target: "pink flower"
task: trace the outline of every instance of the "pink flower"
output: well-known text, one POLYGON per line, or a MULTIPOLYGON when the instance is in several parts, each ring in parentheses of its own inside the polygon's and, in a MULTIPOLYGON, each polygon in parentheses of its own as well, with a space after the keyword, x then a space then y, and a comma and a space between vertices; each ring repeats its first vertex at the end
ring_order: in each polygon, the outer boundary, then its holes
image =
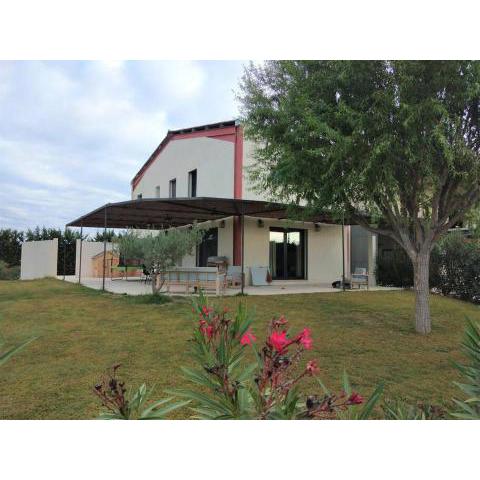
POLYGON ((211 339, 213 337, 214 329, 212 325, 208 325, 206 329, 206 333, 208 338, 211 339))
POLYGON ((250 345, 254 342, 256 341, 256 337, 253 334, 249 328, 240 339, 240 344, 243 345, 250 345))
POLYGON ((353 392, 349 397, 347 402, 350 404, 362 404, 364 400, 362 396, 355 392, 353 392))
POLYGON ((306 328, 305 328, 299 336, 299 340, 303 347, 308 350, 312 348, 313 344, 313 341, 311 337, 311 333, 310 329, 306 328))
POLYGON ((308 373, 311 375, 318 373, 319 369, 315 360, 310 360, 307 364, 306 369, 307 373, 308 373))
POLYGON ((268 340, 269 344, 278 352, 282 352, 285 348, 287 346, 291 343, 287 338, 286 335, 287 335, 286 331, 282 331, 281 333, 274 331, 270 336, 268 340))

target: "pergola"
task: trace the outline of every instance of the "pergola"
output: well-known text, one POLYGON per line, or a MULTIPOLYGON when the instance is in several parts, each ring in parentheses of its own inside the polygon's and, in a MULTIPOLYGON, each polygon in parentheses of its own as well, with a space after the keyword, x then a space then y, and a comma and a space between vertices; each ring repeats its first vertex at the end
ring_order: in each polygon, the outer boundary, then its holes
MULTIPOLYGON (((288 205, 272 202, 249 200, 208 197, 187 198, 156 198, 140 199, 106 204, 68 223, 66 227, 80 227, 83 234, 83 227, 104 228, 105 233, 108 228, 132 228, 162 230, 174 227, 180 227, 202 222, 213 221, 233 216, 239 219, 241 227, 241 258, 242 280, 242 294, 244 287, 244 216, 271 219, 283 219, 292 218, 288 205)), ((303 206, 295 209, 296 219, 305 222, 336 224, 331 214, 325 213, 311 215, 303 206)), ((105 289, 105 268, 106 240, 104 236, 104 261, 102 289, 105 289)), ((80 249, 79 282, 81 278, 82 244, 81 240, 80 249)), ((342 230, 342 249, 343 245, 343 228, 342 230)))

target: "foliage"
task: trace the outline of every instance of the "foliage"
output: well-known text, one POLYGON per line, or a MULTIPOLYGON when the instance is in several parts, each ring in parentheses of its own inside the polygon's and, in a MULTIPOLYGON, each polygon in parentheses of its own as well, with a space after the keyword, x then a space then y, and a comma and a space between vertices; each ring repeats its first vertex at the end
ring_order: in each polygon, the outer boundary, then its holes
POLYGON ((480 61, 269 61, 260 66, 251 65, 246 71, 241 84, 242 117, 246 125, 246 136, 257 143, 256 164, 251 173, 259 188, 274 197, 292 203, 303 201, 314 210, 328 209, 339 216, 343 212, 351 219, 373 232, 383 234, 395 240, 406 252, 415 267, 416 329, 421 333, 429 333, 431 326, 428 303, 428 262, 432 245, 451 227, 460 221, 480 200, 480 61))
POLYGON ((21 246, 24 239, 24 232, 12 229, 0 229, 0 260, 7 264, 8 267, 18 265, 20 264, 21 254, 21 246))
MULTIPOLYGON (((480 303, 480 242, 466 238, 461 232, 453 232, 444 236, 432 249, 430 265, 430 279, 429 286, 444 295, 448 295, 475 303, 480 303)), ((413 283, 413 268, 410 260, 402 250, 393 249, 388 256, 379 254, 377 258, 377 266, 376 270, 377 280, 380 285, 400 287, 411 287, 413 283)))
POLYGON ((383 417, 386 420, 437 420, 446 418, 446 412, 442 407, 426 403, 410 404, 400 398, 395 400, 385 400, 382 405, 383 417))
POLYGON ((154 232, 140 232, 133 230, 130 231, 115 241, 115 249, 123 258, 135 258, 141 260, 152 274, 152 292, 155 294, 159 292, 163 285, 164 281, 161 274, 170 268, 174 267, 185 255, 189 255, 193 253, 194 249, 201 241, 203 237, 203 230, 196 226, 189 229, 172 229, 164 231, 154 232))
POLYGON ((137 390, 126 391, 125 383, 116 376, 120 365, 118 364, 109 369, 100 382, 94 388, 94 394, 101 400, 102 406, 107 410, 97 418, 105 420, 131 420, 135 419, 142 420, 147 420, 164 419, 166 415, 179 408, 186 406, 189 402, 185 401, 170 403, 171 399, 169 398, 158 401, 146 406, 151 393, 143 383, 137 390))
MULTIPOLYGON (((293 336, 288 330, 288 323, 285 317, 273 318, 269 324, 267 338, 262 347, 257 349, 256 338, 251 329, 253 316, 241 302, 232 318, 227 310, 217 311, 210 307, 205 296, 201 294, 198 300, 193 302, 193 313, 199 324, 194 331, 192 356, 196 364, 194 368, 181 368, 186 377, 197 389, 178 389, 172 392, 196 403, 192 409, 196 418, 209 419, 257 419, 334 418, 340 414, 363 403, 363 398, 356 392, 352 391, 347 379, 344 392, 338 396, 323 388, 323 396, 310 396, 302 399, 298 386, 303 378, 316 375, 318 368, 314 359, 302 365, 301 359, 305 350, 311 350, 313 343, 310 330, 306 328, 293 336), (245 351, 249 346, 253 350, 254 361, 248 364, 245 351)), ((361 418, 367 418, 381 393, 381 386, 357 415, 361 418)))
POLYGON ((470 361, 469 365, 456 364, 465 379, 466 383, 455 383, 466 396, 466 399, 462 400, 453 399, 458 409, 453 414, 454 417, 462 419, 480 419, 480 323, 469 320, 466 327, 464 340, 462 344, 463 349, 470 361))
POLYGON ((20 274, 20 268, 18 265, 8 266, 8 264, 2 260, 0 260, 0 280, 16 280, 19 278, 20 274))
POLYGON ((88 239, 91 241, 96 242, 103 242, 104 240, 108 242, 113 242, 117 235, 116 235, 114 230, 109 230, 107 229, 105 233, 102 229, 102 231, 97 231, 94 237, 88 239))
POLYGON ((461 299, 470 301, 476 303, 480 303, 480 244, 474 241, 466 240, 462 233, 453 233, 448 235, 436 246, 432 252, 432 262, 437 268, 433 276, 431 286, 437 288, 443 295, 451 295, 461 299))

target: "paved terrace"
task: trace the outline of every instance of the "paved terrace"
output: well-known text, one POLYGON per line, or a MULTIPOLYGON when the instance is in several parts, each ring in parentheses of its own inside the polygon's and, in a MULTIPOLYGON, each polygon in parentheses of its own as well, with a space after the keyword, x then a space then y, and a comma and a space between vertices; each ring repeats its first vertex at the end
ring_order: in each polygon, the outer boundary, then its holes
MULTIPOLYGON (((331 285, 304 281, 273 281, 271 285, 265 286, 246 286, 244 289, 245 294, 252 295, 269 295, 292 294, 317 293, 330 293, 343 291, 340 289, 333 289, 331 285)), ((134 295, 150 294, 152 292, 151 285, 138 278, 120 279, 112 280, 105 278, 105 289, 112 293, 134 295)), ((102 278, 82 278, 81 285, 91 288, 100 290, 102 287, 102 278)), ((171 288, 170 295, 185 295, 185 289, 179 286, 171 288)), ((224 295, 235 295, 241 292, 239 288, 227 288, 224 295)), ((397 288, 377 287, 370 287, 370 291, 394 290, 397 288)), ((74 276, 66 276, 65 280, 72 283, 78 283, 78 277, 74 276)), ((361 287, 360 291, 367 291, 365 287, 361 287)), ((62 281, 63 276, 56 277, 62 281)), ((214 296, 214 292, 207 292, 214 296)), ((351 291, 359 291, 357 288, 351 291)))

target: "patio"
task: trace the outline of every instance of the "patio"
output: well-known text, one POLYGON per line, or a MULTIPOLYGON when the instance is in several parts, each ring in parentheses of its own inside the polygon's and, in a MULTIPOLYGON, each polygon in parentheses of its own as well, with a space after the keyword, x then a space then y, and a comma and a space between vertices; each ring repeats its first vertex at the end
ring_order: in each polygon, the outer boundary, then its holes
MULTIPOLYGON (((248 295, 255 295, 259 296, 264 295, 299 294, 312 293, 331 293, 340 292, 343 290, 333 288, 327 284, 317 284, 305 281, 273 281, 271 285, 263 286, 244 286, 244 293, 248 295)), ((118 279, 112 280, 106 277, 105 282, 105 290, 109 292, 117 294, 137 295, 152 294, 151 284, 144 282, 141 278, 118 279)), ((89 288, 102 290, 103 283, 102 278, 82 277, 81 284, 89 288)), ((225 296, 232 296, 241 293, 241 288, 225 288, 225 296)), ((171 287, 170 295, 185 295, 185 288, 180 287, 171 287)), ((376 291, 399 290, 398 288, 377 287, 370 287, 368 291, 376 291)), ((78 276, 66 276, 64 280, 73 283, 78 283, 78 276)), ((367 292, 366 288, 351 290, 347 289, 346 292, 367 292)), ((58 279, 63 279, 63 276, 59 276, 58 279)), ((212 292, 210 295, 216 295, 212 292)))

